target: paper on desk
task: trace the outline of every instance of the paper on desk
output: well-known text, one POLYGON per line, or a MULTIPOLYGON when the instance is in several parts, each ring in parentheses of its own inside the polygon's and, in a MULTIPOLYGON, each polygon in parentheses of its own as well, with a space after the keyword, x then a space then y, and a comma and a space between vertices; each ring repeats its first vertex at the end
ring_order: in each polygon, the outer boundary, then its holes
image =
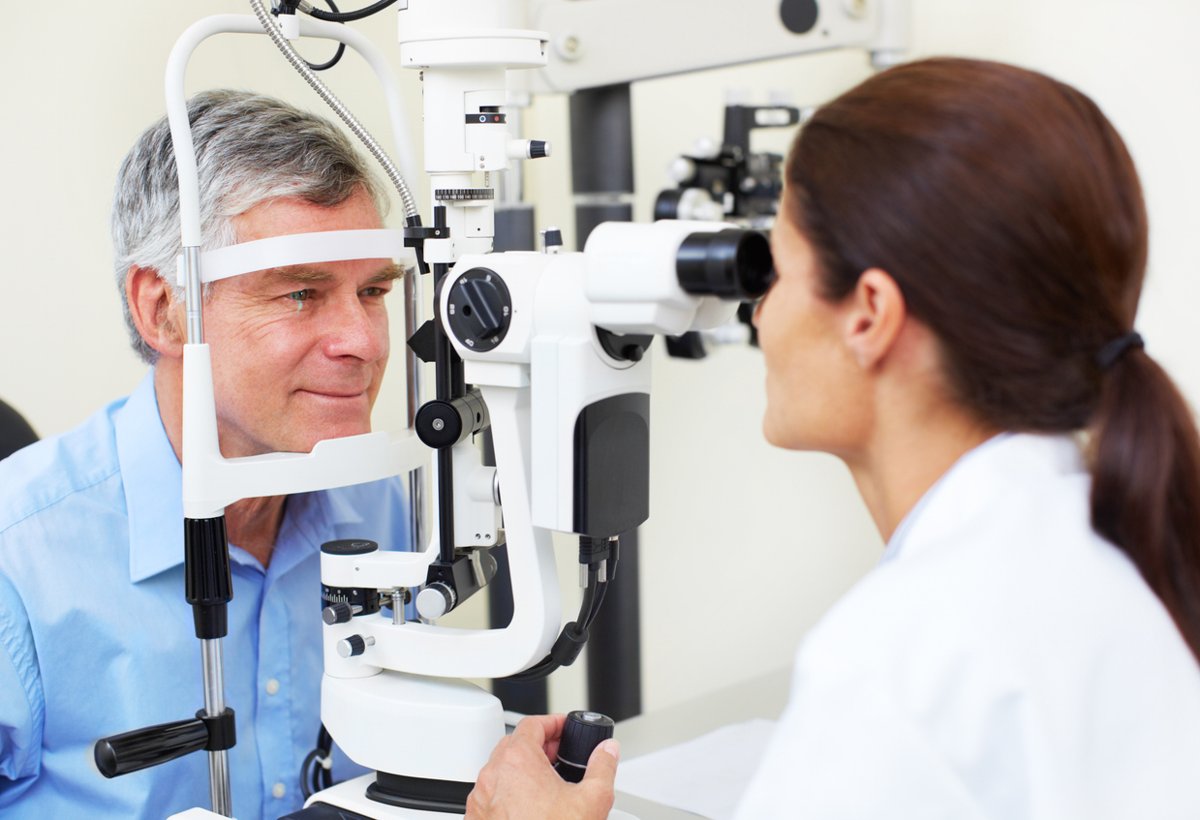
POLYGON ((775 721, 756 719, 723 727, 693 740, 620 763, 615 784, 618 791, 695 813, 716 820, 726 820, 733 817, 736 806, 759 764, 775 726, 775 721))

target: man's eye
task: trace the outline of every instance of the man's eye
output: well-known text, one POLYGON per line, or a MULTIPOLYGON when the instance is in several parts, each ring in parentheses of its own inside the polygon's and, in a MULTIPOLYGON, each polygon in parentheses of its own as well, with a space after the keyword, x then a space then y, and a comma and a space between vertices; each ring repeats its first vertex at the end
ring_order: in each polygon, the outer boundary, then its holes
POLYGON ((303 289, 287 294, 287 298, 296 302, 303 302, 308 300, 312 295, 312 289, 303 289))
POLYGON ((390 289, 377 286, 369 286, 360 292, 363 297, 372 298, 382 297, 388 293, 390 289))

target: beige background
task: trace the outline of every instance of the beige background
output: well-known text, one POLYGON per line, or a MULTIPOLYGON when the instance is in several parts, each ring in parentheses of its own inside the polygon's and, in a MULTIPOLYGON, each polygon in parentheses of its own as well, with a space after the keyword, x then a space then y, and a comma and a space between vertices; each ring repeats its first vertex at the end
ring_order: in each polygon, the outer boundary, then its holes
MULTIPOLYGON (((111 273, 107 220, 113 176, 125 151, 142 128, 162 113, 162 71, 174 38, 202 12, 249 12, 240 1, 102 3, 66 0, 51 4, 20 3, 6 10, 0 69, 6 79, 0 140, 5 194, 0 206, 5 262, 0 310, 0 396, 23 411, 43 436, 62 432, 136 384, 144 369, 127 348, 111 273)), ((644 701, 652 710, 788 663, 797 640, 829 604, 876 560, 881 546, 843 468, 827 456, 772 451, 760 438, 762 363, 756 352, 731 347, 698 364, 656 357, 651 518, 642 533, 642 581, 644 701)), ((1152 223, 1149 284, 1138 323, 1152 352, 1173 372, 1193 402, 1200 394, 1200 365, 1195 364, 1193 307, 1199 300, 1200 155, 1200 54, 1195 47, 1200 5, 1190 0, 914 0, 914 53, 983 56, 1035 67, 1077 85, 1095 97, 1128 140, 1143 177, 1152 223)), ((762 102, 777 91, 799 104, 818 103, 869 74, 863 54, 833 53, 641 83, 634 87, 637 214, 646 220, 669 161, 702 137, 720 137, 722 106, 731 90, 762 102)), ((189 91, 216 86, 246 87, 273 93, 321 112, 321 104, 262 38, 230 35, 200 48, 189 75, 189 91)), ((556 157, 530 165, 529 194, 539 207, 539 223, 571 228, 565 98, 539 97, 526 117, 526 135, 554 140, 556 157)), ((327 80, 382 141, 391 142, 376 85, 362 62, 350 56, 327 80)), ((554 677, 552 706, 562 710, 582 703, 582 670, 576 667, 554 677)), ((376 416, 381 426, 399 427, 403 397, 396 366, 376 416)), ((393 14, 386 13, 355 25, 395 59, 393 14)), ((695 13, 737 16, 751 4, 697 0, 695 13)), ((400 78, 414 125, 420 120, 417 77, 406 71, 400 78)), ((787 134, 764 135, 756 146, 785 150, 787 134)), ((575 578, 570 547, 563 549, 564 579, 575 578)), ((576 593, 568 588, 565 606, 573 611, 576 593)), ((478 618, 475 605, 461 617, 478 618)))

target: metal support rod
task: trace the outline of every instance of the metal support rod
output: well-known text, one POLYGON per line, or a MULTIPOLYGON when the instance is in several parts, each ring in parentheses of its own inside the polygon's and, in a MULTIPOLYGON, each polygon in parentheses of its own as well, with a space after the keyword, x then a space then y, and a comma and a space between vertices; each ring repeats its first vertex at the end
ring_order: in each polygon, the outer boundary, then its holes
MULTIPOLYGON (((220 716, 225 710, 223 678, 222 643, 219 639, 205 639, 201 641, 205 713, 209 717, 220 716)), ((212 809, 215 813, 232 818, 231 791, 227 750, 209 751, 210 795, 212 809)))
MULTIPOLYGON (((420 550, 424 543, 424 492, 425 470, 417 469, 409 472, 408 481, 409 549, 420 550)), ((405 367, 406 389, 406 427, 410 430, 414 429, 416 416, 421 403, 422 385, 422 362, 413 350, 406 346, 405 367)), ((404 316, 406 335, 410 336, 420 327, 421 299, 420 271, 415 268, 405 273, 403 281, 404 316)))
POLYGON ((185 301, 187 332, 187 341, 192 344, 200 344, 204 341, 202 311, 202 303, 203 295, 199 263, 200 248, 193 246, 183 247, 183 259, 185 279, 185 301))
MULTIPOLYGON (((446 564, 453 563, 455 547, 454 531, 453 468, 451 448, 438 449, 435 457, 438 465, 438 508, 436 512, 439 530, 439 559, 446 564)), ((436 398, 443 401, 451 401, 464 393, 462 362, 456 353, 440 322, 435 324, 434 344, 435 350, 435 386, 436 398)), ((449 271, 450 265, 436 262, 433 267, 434 292, 438 294, 438 287, 449 271)))

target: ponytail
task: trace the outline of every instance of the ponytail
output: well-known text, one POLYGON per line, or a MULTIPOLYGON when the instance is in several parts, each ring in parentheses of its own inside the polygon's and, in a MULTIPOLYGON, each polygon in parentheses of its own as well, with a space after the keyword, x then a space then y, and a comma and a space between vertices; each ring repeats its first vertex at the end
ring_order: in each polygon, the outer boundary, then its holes
POLYGON ((1140 350, 1132 350, 1106 372, 1091 430, 1092 528, 1127 554, 1166 607, 1196 658, 1200 660, 1200 439, 1189 407, 1163 369, 1140 350))

